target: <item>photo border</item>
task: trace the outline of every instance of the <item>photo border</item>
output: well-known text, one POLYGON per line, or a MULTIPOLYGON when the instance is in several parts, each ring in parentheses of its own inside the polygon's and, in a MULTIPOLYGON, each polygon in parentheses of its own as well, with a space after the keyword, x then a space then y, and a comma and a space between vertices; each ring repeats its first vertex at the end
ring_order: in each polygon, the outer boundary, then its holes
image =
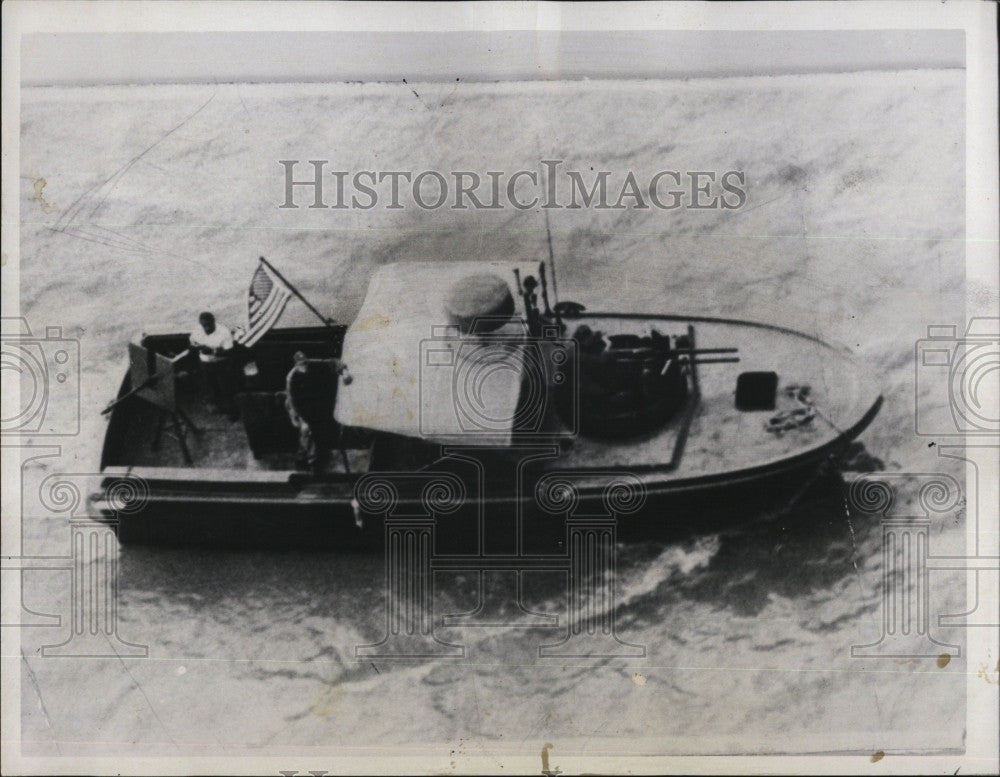
MULTIPOLYGON (((696 29, 701 30, 964 29, 966 37, 966 318, 997 315, 997 69, 996 6, 988 3, 874 2, 844 4, 816 3, 641 3, 561 5, 556 3, 410 4, 334 4, 250 2, 40 2, 3 4, 3 223, 12 227, 4 231, 2 301, 6 316, 19 316, 19 225, 20 35, 32 33, 240 30, 294 31, 303 27, 363 31, 696 29)), ((489 754, 469 742, 466 754, 450 754, 450 742, 374 753, 370 750, 334 757, 305 748, 277 748, 283 755, 163 758, 37 758, 20 756, 21 667, 18 629, 5 630, 3 656, 2 754, 6 773, 218 773, 249 774, 317 770, 359 773, 498 772, 533 773, 550 764, 553 771, 622 773, 709 772, 833 773, 982 772, 996 769, 998 747, 997 688, 976 675, 977 667, 999 659, 995 632, 973 628, 968 633, 967 736, 965 753, 903 756, 834 755, 819 742, 810 756, 641 756, 642 743, 621 740, 621 752, 582 757, 562 755, 573 747, 565 741, 541 752, 489 754)), ((18 471, 4 460, 1 495, 4 522, 18 514, 18 471)), ((979 465, 978 478, 1000 480, 996 458, 987 456, 979 465)), ((980 591, 980 606, 998 610, 997 590, 980 591)), ((3 591, 3 609, 20 602, 20 591, 13 585, 3 591)), ((4 402, 17 401, 17 382, 3 382, 4 402)), ((708 750, 726 750, 725 741, 699 740, 708 750)), ((985 521, 995 546, 997 521, 995 515, 985 521)), ((919 753, 919 731, 915 734, 912 748, 919 753)), ((970 576, 969 597, 976 581, 970 576)))

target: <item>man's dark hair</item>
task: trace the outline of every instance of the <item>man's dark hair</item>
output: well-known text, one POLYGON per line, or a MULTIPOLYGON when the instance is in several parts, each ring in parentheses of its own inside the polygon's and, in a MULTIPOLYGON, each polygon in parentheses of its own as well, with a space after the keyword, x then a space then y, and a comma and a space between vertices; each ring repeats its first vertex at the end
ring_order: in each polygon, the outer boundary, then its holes
POLYGON ((208 323, 214 323, 215 319, 214 315, 210 312, 201 312, 198 318, 199 322, 203 324, 208 323))

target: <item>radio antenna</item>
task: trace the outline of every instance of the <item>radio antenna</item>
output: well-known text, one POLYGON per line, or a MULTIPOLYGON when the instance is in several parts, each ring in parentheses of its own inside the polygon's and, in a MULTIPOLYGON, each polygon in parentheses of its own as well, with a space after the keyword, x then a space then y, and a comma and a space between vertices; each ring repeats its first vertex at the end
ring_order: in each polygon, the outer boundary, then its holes
POLYGON ((547 289, 546 268, 545 262, 540 262, 538 269, 540 280, 545 314, 551 316, 553 312, 550 306, 547 289))
POLYGON ((553 249, 550 226, 548 214, 548 210, 543 208, 546 228, 549 262, 551 269, 553 289, 553 295, 557 305, 559 301, 556 268, 553 249))

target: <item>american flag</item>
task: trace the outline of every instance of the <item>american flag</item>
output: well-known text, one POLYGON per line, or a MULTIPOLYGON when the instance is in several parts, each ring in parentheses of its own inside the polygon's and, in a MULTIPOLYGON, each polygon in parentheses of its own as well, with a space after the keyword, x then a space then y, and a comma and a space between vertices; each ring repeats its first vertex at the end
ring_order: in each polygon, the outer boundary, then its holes
POLYGON ((248 299, 248 324, 246 332, 237 339, 246 347, 252 347, 279 319, 292 293, 288 287, 262 260, 255 271, 250 285, 248 299))

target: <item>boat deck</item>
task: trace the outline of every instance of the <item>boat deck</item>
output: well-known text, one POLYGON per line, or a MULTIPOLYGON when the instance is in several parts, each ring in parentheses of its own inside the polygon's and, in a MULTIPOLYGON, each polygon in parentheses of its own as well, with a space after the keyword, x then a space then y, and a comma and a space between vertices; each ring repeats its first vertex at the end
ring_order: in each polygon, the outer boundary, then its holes
MULTIPOLYGON (((597 315, 566 321, 569 335, 581 322, 606 334, 648 334, 653 327, 663 334, 683 333, 689 323, 695 327, 697 348, 738 348, 739 363, 709 363, 697 367, 700 398, 687 426, 684 407, 664 426, 639 435, 612 441, 576 434, 558 420, 553 428, 557 434, 524 440, 530 443, 560 443, 561 456, 541 465, 544 470, 613 470, 631 472, 650 481, 679 483, 722 476, 762 467, 775 467, 835 444, 866 424, 878 406, 878 392, 849 355, 807 335, 774 327, 737 322, 641 317, 605 316, 597 315), (778 376, 776 409, 747 411, 736 409, 736 382, 743 372, 775 372, 778 376), (766 429, 770 418, 804 407, 791 390, 798 386, 808 386, 811 418, 782 432, 766 429), (670 462, 684 426, 687 432, 679 461, 670 462)), ((242 418, 235 421, 209 410, 194 374, 177 380, 176 405, 198 430, 184 434, 190 457, 188 462, 164 412, 148 402, 132 398, 116 408, 110 447, 106 447, 104 465, 240 471, 249 481, 304 469, 296 464, 297 432, 288 418, 280 388, 297 340, 275 344, 276 362, 265 387, 278 390, 251 392, 240 397, 242 418), (157 446, 158 429, 165 423, 157 446)), ((362 428, 341 426, 344 449, 331 451, 328 474, 364 473, 371 469, 408 470, 430 465, 441 453, 441 446, 407 438, 386 439, 374 463, 373 446, 377 437, 362 428), (408 446, 417 446, 412 463, 399 452, 410 453, 408 446)), ((326 343, 320 357, 337 353, 326 343)), ((264 365, 265 361, 256 350, 254 357, 264 365)))
MULTIPOLYGON (((712 363, 697 367, 701 398, 690 425, 682 456, 674 469, 667 466, 682 422, 682 413, 678 413, 664 428, 616 442, 568 434, 557 467, 569 469, 609 467, 641 475, 646 471, 660 480, 678 481, 776 464, 836 442, 872 409, 879 393, 848 354, 803 334, 769 326, 730 322, 693 320, 698 349, 738 347, 738 363, 712 363), (738 375, 745 372, 774 372, 779 376, 775 409, 744 411, 735 406, 738 375), (805 406, 796 396, 795 387, 807 387, 812 413, 810 420, 783 431, 769 431, 768 422, 780 414, 786 415, 805 406)), ((570 333, 579 322, 608 335, 627 333, 645 335, 654 327, 663 333, 682 331, 688 322, 648 321, 597 314, 567 323, 570 333)))
MULTIPOLYGON (((147 466, 223 470, 290 471, 303 468, 297 465, 297 431, 286 418, 274 413, 266 421, 273 426, 279 448, 255 457, 251 448, 243 419, 230 420, 225 414, 212 412, 198 391, 177 391, 177 405, 182 419, 186 416, 197 431, 187 430, 183 437, 192 461, 186 461, 182 446, 167 414, 153 405, 140 401, 133 402, 130 411, 132 417, 122 444, 130 465, 143 467, 147 466)), ((369 468, 370 447, 345 449, 351 473, 364 472, 369 468)), ((325 471, 329 473, 346 473, 343 456, 335 450, 325 471)), ((282 402, 279 394, 274 404, 280 406, 282 402)))
MULTIPOLYGON (((166 410, 140 397, 129 397, 114 409, 101 465, 169 469, 190 473, 185 478, 195 480, 197 471, 255 473, 249 479, 267 479, 270 472, 281 478, 304 467, 297 466, 298 431, 290 422, 285 405, 284 383, 295 351, 301 350, 315 360, 339 356, 344 327, 275 330, 236 359, 242 362, 252 362, 257 372, 251 377, 240 376, 236 387, 239 418, 232 420, 224 413, 213 412, 201 388, 198 363, 192 354, 171 366, 175 378, 170 394, 178 411, 176 422, 166 410)), ((329 461, 326 473, 364 472, 369 468, 371 436, 353 429, 343 437, 344 455, 335 450, 329 461)), ((187 346, 187 336, 183 334, 147 336, 141 345, 148 351, 169 359, 181 354, 187 346)), ((132 386, 131 373, 125 380, 118 396, 125 396, 132 386)))

